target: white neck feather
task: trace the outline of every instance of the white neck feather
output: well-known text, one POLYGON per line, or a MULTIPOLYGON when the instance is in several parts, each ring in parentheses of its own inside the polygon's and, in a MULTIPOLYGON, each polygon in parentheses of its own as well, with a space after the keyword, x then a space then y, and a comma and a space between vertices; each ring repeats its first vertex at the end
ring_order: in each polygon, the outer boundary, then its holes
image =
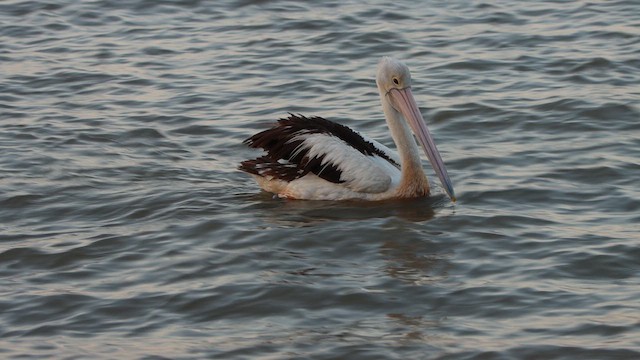
POLYGON ((386 97, 386 94, 381 94, 381 100, 386 120, 400 157, 401 161, 401 178, 398 191, 405 195, 402 196, 411 197, 427 195, 429 191, 429 185, 421 163, 418 146, 407 123, 399 112, 393 108, 386 97))

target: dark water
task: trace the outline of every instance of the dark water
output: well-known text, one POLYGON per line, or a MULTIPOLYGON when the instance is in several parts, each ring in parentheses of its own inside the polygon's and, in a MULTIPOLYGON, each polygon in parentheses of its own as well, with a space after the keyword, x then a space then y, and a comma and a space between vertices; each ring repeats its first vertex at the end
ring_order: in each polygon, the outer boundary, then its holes
POLYGON ((219 359, 640 359, 640 4, 636 1, 458 1, 336 2, 310 3, 277 1, 79 1, 9 0, 0 5, 0 358, 219 359), (235 169, 239 161, 257 155, 240 141, 290 111, 322 116, 350 125, 390 145, 374 81, 375 65, 382 54, 403 58, 413 71, 414 92, 448 166, 460 202, 451 205, 439 188, 433 199, 383 203, 282 201, 260 192, 252 180, 235 169))

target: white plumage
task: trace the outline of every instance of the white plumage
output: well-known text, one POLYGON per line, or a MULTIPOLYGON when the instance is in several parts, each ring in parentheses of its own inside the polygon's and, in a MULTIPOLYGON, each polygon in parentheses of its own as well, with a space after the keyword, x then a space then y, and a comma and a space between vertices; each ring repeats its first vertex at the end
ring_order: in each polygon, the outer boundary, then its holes
POLYGON ((356 150, 344 141, 334 136, 323 134, 310 134, 298 136, 303 140, 300 148, 308 153, 306 156, 312 157, 322 158, 320 174, 329 167, 333 163, 341 173, 340 180, 345 182, 340 185, 347 187, 355 192, 374 193, 378 193, 386 191, 391 186, 392 178, 395 174, 399 178, 400 172, 398 168, 391 166, 389 162, 376 155, 368 156, 361 153, 356 150))

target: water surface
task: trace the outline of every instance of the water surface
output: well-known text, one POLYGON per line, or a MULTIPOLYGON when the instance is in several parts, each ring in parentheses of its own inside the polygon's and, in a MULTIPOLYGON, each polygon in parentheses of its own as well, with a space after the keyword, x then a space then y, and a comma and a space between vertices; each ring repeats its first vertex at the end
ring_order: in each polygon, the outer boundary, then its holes
POLYGON ((636 1, 369 2, 334 1, 312 4, 284 1, 79 1, 9 0, 0 5, 0 358, 293 359, 621 359, 640 358, 640 190, 640 15, 636 1), (460 201, 453 205, 437 185, 433 198, 379 203, 283 201, 262 192, 249 177, 235 169, 240 161, 259 155, 240 142, 289 112, 318 115, 349 125, 391 146, 375 86, 375 65, 383 54, 402 58, 413 71, 414 93, 446 163, 460 201))

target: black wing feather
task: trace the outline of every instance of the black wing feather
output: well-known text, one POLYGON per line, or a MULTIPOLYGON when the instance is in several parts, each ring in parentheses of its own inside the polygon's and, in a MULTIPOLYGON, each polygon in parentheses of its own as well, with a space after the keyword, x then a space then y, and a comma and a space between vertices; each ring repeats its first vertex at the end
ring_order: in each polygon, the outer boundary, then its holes
POLYGON ((361 153, 368 156, 376 155, 388 161, 398 168, 399 165, 373 144, 346 126, 318 117, 307 117, 300 115, 289 114, 289 117, 281 119, 271 128, 258 133, 243 142, 253 148, 263 148, 268 154, 258 159, 245 161, 241 164, 240 169, 253 174, 273 176, 288 181, 301 177, 311 172, 328 181, 336 183, 342 183, 340 170, 333 164, 321 164, 325 156, 315 156, 310 158, 307 151, 301 147, 303 140, 293 139, 300 135, 322 133, 337 137, 345 142, 361 153), (272 167, 271 171, 264 170, 272 167))

